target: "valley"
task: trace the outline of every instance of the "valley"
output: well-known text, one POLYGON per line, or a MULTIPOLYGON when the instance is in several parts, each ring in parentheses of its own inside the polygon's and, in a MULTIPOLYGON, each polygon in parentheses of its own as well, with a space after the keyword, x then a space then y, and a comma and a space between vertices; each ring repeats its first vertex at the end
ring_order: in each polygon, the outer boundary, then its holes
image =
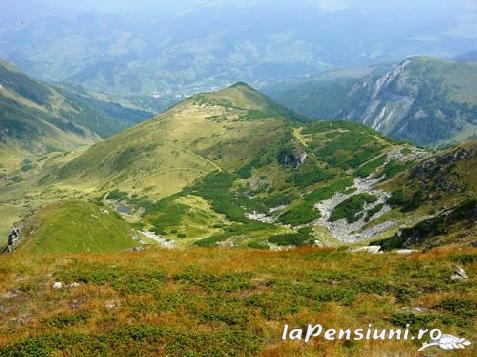
POLYGON ((153 115, 139 110, 127 108, 112 102, 97 100, 84 93, 80 95, 51 85, 33 80, 8 63, 0 61, 0 107, 2 120, 0 124, 0 170, 10 172, 16 169, 25 172, 31 169, 39 159, 53 153, 64 153, 98 141, 121 131, 128 127, 153 115))
MULTIPOLYGON (((143 237, 130 242, 130 247, 143 249, 155 244, 176 248, 217 246, 280 250, 301 246, 339 246, 343 244, 369 245, 374 241, 385 242, 428 219, 476 197, 473 179, 477 157, 477 143, 473 142, 445 150, 433 151, 390 139, 361 124, 344 121, 325 121, 307 122, 306 118, 284 108, 243 82, 220 91, 196 95, 177 104, 164 113, 113 136, 68 154, 51 154, 29 170, 20 170, 4 177, 0 189, 1 209, 16 206, 13 211, 32 212, 33 221, 41 222, 40 227, 47 227, 50 222, 74 215, 78 205, 89 211, 91 204, 113 211, 130 229, 129 235, 143 237), (54 210, 47 216, 41 214, 41 207, 53 207, 58 200, 66 205, 61 211, 54 210), (427 170, 436 178, 422 176, 421 170, 427 170)), ((57 241, 59 251, 97 250, 95 237, 103 237, 100 226, 92 225, 92 240, 86 242, 80 229, 67 230, 57 241), (84 248, 64 247, 62 240, 84 240, 84 248)), ((476 226, 467 216, 452 223, 456 239, 444 243, 459 246, 470 245, 476 226)), ((56 251, 36 234, 24 234, 25 245, 36 245, 39 252, 56 251)), ((424 237, 415 247, 423 248, 439 245, 446 231, 424 237)), ((32 230, 28 219, 21 224, 27 230, 32 230)), ((12 213, 6 226, 18 218, 12 213)), ((113 252, 117 249, 115 244, 107 244, 113 252)))

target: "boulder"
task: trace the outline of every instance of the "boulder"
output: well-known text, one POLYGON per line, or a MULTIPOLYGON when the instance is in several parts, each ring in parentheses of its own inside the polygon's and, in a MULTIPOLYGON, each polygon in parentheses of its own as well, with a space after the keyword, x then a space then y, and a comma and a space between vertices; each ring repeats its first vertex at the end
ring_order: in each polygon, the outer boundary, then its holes
POLYGON ((62 289, 63 287, 63 283, 61 282, 54 282, 52 286, 53 289, 58 290, 62 289))
POLYGON ((397 249, 399 250, 395 250, 394 253, 404 255, 406 255, 414 253, 419 252, 418 250, 406 249, 397 249))
POLYGON ((468 279, 468 277, 464 269, 460 267, 455 264, 452 264, 453 275, 451 277, 452 280, 464 280, 468 279))

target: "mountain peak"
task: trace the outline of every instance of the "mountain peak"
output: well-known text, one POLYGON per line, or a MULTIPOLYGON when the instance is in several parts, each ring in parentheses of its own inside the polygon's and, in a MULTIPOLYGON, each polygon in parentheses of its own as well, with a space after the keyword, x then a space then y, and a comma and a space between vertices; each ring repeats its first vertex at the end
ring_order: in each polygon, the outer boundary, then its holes
POLYGON ((259 111, 263 114, 260 116, 267 115, 270 117, 281 117, 293 121, 304 122, 308 121, 306 117, 300 115, 276 102, 264 94, 254 88, 245 82, 238 82, 230 86, 219 91, 194 95, 193 100, 203 101, 222 106, 233 107, 236 109, 259 111))
POLYGON ((245 82, 242 82, 240 81, 230 86, 230 88, 241 88, 254 89, 254 88, 250 86, 250 85, 245 82))

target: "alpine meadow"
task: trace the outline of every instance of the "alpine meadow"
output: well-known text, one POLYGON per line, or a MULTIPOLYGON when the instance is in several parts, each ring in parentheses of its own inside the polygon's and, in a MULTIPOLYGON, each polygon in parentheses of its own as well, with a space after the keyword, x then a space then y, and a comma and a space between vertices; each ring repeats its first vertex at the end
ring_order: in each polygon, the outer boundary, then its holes
POLYGON ((376 356, 476 356, 477 336, 477 5, 469 0, 378 1, 188 0, 183 2, 139 0, 64 2, 56 0, 5 0, 0 6, 0 356, 376 356))

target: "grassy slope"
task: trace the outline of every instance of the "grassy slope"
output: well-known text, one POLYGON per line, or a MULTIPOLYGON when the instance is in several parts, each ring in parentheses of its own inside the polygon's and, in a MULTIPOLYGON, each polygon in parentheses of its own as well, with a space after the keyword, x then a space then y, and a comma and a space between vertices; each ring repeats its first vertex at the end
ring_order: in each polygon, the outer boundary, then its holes
POLYGON ((371 74, 373 70, 366 68, 357 68, 355 69, 347 69, 335 70, 323 73, 316 78, 298 81, 275 83, 271 86, 265 88, 265 92, 282 104, 314 120, 321 119, 337 119, 341 117, 345 111, 349 110, 352 105, 355 98, 347 95, 351 90, 354 84, 358 81, 362 80, 371 74))
POLYGON ((25 237, 25 243, 18 249, 22 252, 31 252, 35 253, 48 252, 66 253, 77 252, 91 252, 96 253, 103 252, 118 251, 133 247, 137 245, 130 235, 131 229, 127 223, 122 220, 114 213, 107 209, 99 207, 93 204, 79 201, 62 201, 43 208, 30 217, 24 222, 23 233, 25 237))
MULTIPOLYGON (((3 258, 0 273, 0 304, 9 314, 0 314, 0 355, 39 356, 62 353, 74 355, 168 355, 173 356, 196 355, 265 356, 381 356, 385 355, 420 356, 417 350, 424 341, 326 342, 321 337, 307 343, 281 340, 284 323, 293 328, 320 323, 326 328, 366 328, 370 323, 377 328, 402 328, 407 322, 411 323, 411 335, 418 328, 440 328, 443 332, 467 338, 474 342, 477 318, 476 282, 477 255, 475 251, 440 250, 413 256, 353 254, 332 250, 308 249, 280 253, 244 250, 193 249, 178 251, 152 250, 140 253, 97 255, 30 255, 18 253, 3 258), (461 264, 471 276, 467 281, 451 281, 451 263, 461 264), (79 282, 81 287, 57 291, 51 289, 53 281, 68 283, 79 282)), ((474 343, 456 355, 473 356, 477 351, 474 343)), ((447 356, 449 352, 434 348, 427 351, 437 356, 447 356)))
POLYGON ((43 83, 38 82, 28 77, 7 63, 0 61, 0 114, 2 118, 0 125, 0 163, 10 172, 18 168, 24 158, 30 159, 54 151, 68 151, 83 145, 93 143, 101 137, 107 137, 120 131, 133 123, 124 117, 131 117, 137 121, 149 117, 148 113, 127 109, 117 104, 96 100, 85 95, 81 95, 43 83))
POLYGON ((464 103, 477 104, 477 83, 476 79, 477 67, 477 62, 461 62, 425 57, 418 57, 413 59, 412 67, 408 68, 409 74, 412 77, 418 82, 425 79, 419 77, 426 74, 426 71, 430 72, 442 80, 444 84, 449 85, 449 98, 464 103))

